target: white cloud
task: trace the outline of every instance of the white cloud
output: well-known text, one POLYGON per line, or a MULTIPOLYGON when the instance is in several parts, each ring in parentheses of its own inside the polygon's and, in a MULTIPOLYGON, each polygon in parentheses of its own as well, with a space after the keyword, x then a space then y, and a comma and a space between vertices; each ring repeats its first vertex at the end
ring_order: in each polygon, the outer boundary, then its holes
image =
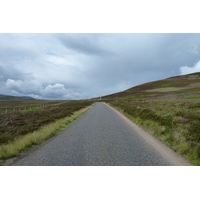
POLYGON ((6 83, 6 87, 11 90, 12 90, 13 94, 20 95, 28 95, 35 98, 50 99, 82 99, 88 96, 88 94, 84 92, 74 91, 73 89, 67 88, 63 85, 65 84, 57 83, 52 85, 50 84, 45 87, 44 87, 40 84, 34 81, 26 81, 18 80, 8 79, 6 83))
POLYGON ((58 97, 63 97, 66 93, 67 92, 63 84, 55 83, 57 84, 51 85, 47 85, 43 91, 44 96, 47 97, 52 98, 54 97, 55 99, 56 95, 58 97))
POLYGON ((18 80, 8 79, 6 83, 6 87, 9 89, 13 90, 13 91, 18 93, 25 94, 41 95, 42 93, 42 85, 39 83, 33 80, 34 81, 26 81, 18 80))
POLYGON ((16 90, 16 89, 20 88, 23 83, 21 80, 17 80, 17 81, 10 79, 8 79, 6 83, 6 85, 8 88, 16 90))
POLYGON ((198 61, 194 66, 190 67, 186 66, 182 66, 180 69, 181 73, 181 75, 193 73, 198 72, 200 72, 200 61, 198 61))
POLYGON ((63 84, 57 83, 53 85, 48 85, 44 88, 43 92, 43 96, 47 98, 54 99, 84 99, 82 98, 87 97, 87 93, 83 92, 79 92, 69 88, 66 88, 63 84))

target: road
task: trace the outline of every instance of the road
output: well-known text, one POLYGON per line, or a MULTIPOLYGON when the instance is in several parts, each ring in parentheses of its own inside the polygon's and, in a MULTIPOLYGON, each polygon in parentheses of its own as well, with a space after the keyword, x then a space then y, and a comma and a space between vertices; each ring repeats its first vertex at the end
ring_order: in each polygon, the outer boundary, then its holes
POLYGON ((190 165, 185 160, 152 136, 141 129, 114 109, 103 103, 98 103, 93 107, 78 120, 64 131, 44 144, 33 150, 26 155, 14 161, 11 165, 16 166, 155 166, 186 165, 190 165))

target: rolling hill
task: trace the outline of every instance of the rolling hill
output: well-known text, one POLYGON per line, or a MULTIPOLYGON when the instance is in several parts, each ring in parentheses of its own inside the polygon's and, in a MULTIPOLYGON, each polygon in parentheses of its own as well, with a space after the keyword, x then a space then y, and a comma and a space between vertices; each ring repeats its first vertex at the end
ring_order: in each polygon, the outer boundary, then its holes
MULTIPOLYGON (((200 73, 192 73, 194 74, 190 74, 181 76, 172 77, 165 79, 157 81, 147 83, 140 85, 137 86, 124 91, 117 93, 117 97, 120 99, 121 98, 130 98, 143 99, 148 98, 152 99, 173 98, 178 98, 196 95, 200 95, 200 73)), ((116 94, 113 94, 102 97, 102 98, 107 99, 114 99, 116 98, 116 94)))
POLYGON ((108 103, 112 106, 117 109, 137 124, 161 140, 176 151, 177 153, 182 155, 191 162, 197 165, 200 165, 200 72, 187 75, 172 77, 162 80, 146 83, 115 94, 104 96, 101 100, 108 103))
POLYGON ((0 101, 14 101, 29 100, 34 100, 34 98, 27 96, 20 96, 22 97, 12 96, 4 95, 0 94, 0 101))

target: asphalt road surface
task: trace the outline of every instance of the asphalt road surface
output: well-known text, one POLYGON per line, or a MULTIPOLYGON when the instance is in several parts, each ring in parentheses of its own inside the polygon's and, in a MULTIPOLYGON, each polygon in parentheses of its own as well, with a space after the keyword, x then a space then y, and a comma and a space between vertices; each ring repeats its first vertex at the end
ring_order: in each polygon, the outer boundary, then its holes
POLYGON ((93 107, 78 120, 64 131, 57 136, 30 152, 26 155, 14 161, 11 165, 18 166, 154 166, 185 165, 190 165, 186 161, 156 139, 138 127, 129 120, 106 104, 102 103, 98 103, 93 107))

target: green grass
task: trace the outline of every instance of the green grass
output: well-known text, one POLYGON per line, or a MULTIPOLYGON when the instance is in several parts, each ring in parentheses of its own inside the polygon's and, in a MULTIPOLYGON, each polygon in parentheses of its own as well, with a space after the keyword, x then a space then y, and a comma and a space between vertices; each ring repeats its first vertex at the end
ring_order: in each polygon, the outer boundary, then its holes
POLYGON ((110 105, 119 111, 135 123, 156 137, 159 138, 178 153, 188 159, 192 163, 196 165, 200 165, 200 136, 199 132, 200 128, 200 123, 199 114, 192 112, 184 111, 180 108, 174 111, 173 108, 160 110, 158 105, 150 105, 154 107, 154 109, 154 110, 147 108, 147 106, 135 106, 137 107, 131 106, 122 105, 120 104, 110 103, 110 105), (155 109, 156 106, 159 110, 155 109))
POLYGON ((29 109, 21 111, 19 112, 23 114, 29 113, 40 112, 44 111, 44 109, 42 108, 29 108, 29 109))
POLYGON ((148 90, 145 91, 149 92, 168 92, 181 90, 181 88, 171 87, 166 87, 164 88, 159 88, 148 90))
POLYGON ((90 108, 88 107, 87 107, 75 112, 70 116, 62 119, 57 120, 54 122, 49 124, 42 127, 38 130, 33 132, 17 138, 13 141, 7 144, 1 145, 0 148, 0 160, 3 160, 17 156, 19 153, 34 145, 37 145, 45 141, 61 132, 61 131, 65 129, 76 120, 90 108))
POLYGON ((200 73, 196 73, 194 74, 170 78, 164 80, 147 83, 134 87, 122 92, 118 93, 118 102, 116 105, 116 94, 106 96, 101 99, 117 109, 134 122, 156 137, 162 140, 166 144, 179 154, 185 157, 190 162, 196 165, 200 165, 200 95, 199 97, 200 89, 200 73))
POLYGON ((193 96, 190 96, 181 98, 184 100, 199 100, 200 102, 200 95, 196 96, 197 95, 193 96))

